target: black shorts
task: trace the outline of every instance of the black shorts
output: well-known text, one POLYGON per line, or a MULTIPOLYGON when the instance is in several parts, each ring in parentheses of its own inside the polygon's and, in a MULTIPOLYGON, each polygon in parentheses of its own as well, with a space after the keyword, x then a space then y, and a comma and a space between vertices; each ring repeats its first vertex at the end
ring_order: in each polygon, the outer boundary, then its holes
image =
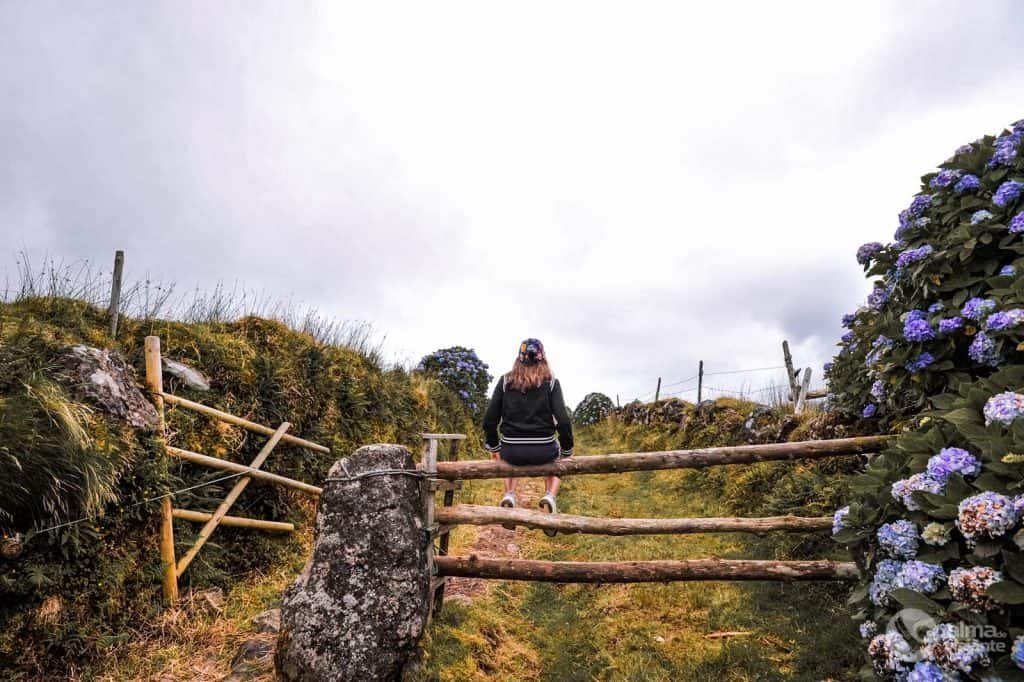
POLYGON ((520 466, 545 464, 556 460, 559 456, 559 447, 557 442, 521 444, 502 442, 500 454, 501 459, 509 464, 520 466))

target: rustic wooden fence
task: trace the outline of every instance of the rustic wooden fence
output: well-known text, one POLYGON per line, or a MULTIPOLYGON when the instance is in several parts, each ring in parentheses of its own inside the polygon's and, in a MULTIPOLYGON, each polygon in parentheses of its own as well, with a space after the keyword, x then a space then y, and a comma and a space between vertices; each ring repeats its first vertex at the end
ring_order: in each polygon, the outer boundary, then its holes
POLYGON ((163 390, 161 346, 159 336, 150 336, 145 339, 146 382, 160 417, 160 429, 166 439, 165 402, 269 437, 257 456, 247 466, 168 445, 166 449, 169 455, 203 466, 241 474, 225 498, 213 512, 206 512, 174 508, 169 497, 162 498, 160 545, 160 555, 164 565, 163 590, 165 600, 172 605, 178 601, 178 581, 219 525, 242 527, 275 532, 289 532, 294 530, 294 524, 241 517, 228 516, 227 513, 253 478, 289 487, 317 497, 322 492, 321 488, 297 480, 263 471, 261 468, 277 445, 282 442, 309 450, 329 454, 330 449, 322 445, 288 434, 291 424, 285 422, 275 428, 256 423, 241 417, 167 393, 163 390), (172 521, 176 519, 204 523, 193 544, 179 560, 176 556, 172 521))
POLYGON ((775 580, 782 581, 825 580, 848 581, 858 578, 855 563, 829 560, 786 561, 709 559, 607 562, 514 560, 448 555, 447 534, 458 525, 507 525, 566 533, 582 533, 606 535, 669 534, 717 532, 821 531, 831 527, 832 517, 783 516, 754 518, 602 518, 473 505, 452 505, 455 491, 463 480, 601 474, 747 464, 772 461, 814 460, 829 457, 856 456, 877 452, 891 437, 881 436, 642 453, 628 453, 572 457, 537 466, 513 466, 495 460, 437 461, 437 440, 458 438, 450 434, 437 434, 429 442, 419 469, 424 473, 424 521, 432 536, 445 538, 435 547, 432 541, 428 562, 432 570, 433 611, 441 609, 445 578, 452 576, 491 579, 594 583, 658 582, 688 580, 775 580), (434 495, 437 490, 445 490, 444 507, 435 508, 434 495))

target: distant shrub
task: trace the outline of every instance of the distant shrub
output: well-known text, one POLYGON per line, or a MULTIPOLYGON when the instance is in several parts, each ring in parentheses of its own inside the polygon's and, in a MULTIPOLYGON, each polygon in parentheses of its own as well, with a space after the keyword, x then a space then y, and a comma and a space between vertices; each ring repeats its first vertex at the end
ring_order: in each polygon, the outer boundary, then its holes
POLYGON ((934 172, 922 176, 922 190, 901 214, 894 241, 886 245, 876 242, 862 245, 856 255, 869 277, 878 277, 866 305, 843 318, 849 332, 843 336, 839 352, 826 371, 831 391, 830 408, 850 416, 876 420, 883 426, 915 414, 926 406, 927 397, 947 390, 953 383, 991 375, 1001 365, 1024 363, 1024 217, 1024 154, 1020 150, 1024 129, 1023 120, 998 137, 988 136, 960 148, 934 172))
POLYGON ((583 425, 595 424, 605 418, 614 411, 614 405, 608 396, 597 392, 593 392, 586 395, 577 406, 573 414, 574 421, 578 424, 583 425))
POLYGON ((488 365, 481 361, 474 350, 459 346, 455 346, 436 351, 422 358, 417 370, 434 376, 460 398, 468 409, 475 415, 480 415, 485 408, 487 400, 487 391, 492 377, 488 372, 488 365))

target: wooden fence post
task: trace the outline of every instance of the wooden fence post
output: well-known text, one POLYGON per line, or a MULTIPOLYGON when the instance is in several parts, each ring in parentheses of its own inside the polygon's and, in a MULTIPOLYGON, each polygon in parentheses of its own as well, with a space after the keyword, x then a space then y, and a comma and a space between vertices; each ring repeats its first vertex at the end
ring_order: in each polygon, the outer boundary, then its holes
MULTIPOLYGON (((434 593, 433 613, 439 613, 443 605, 445 589, 445 581, 442 581, 434 593)), ((438 552, 438 556, 447 556, 448 554, 450 539, 450 530, 439 535, 439 539, 438 552)), ((450 487, 445 489, 443 497, 443 507, 452 507, 454 500, 454 488, 450 487)), ((450 446, 449 461, 458 461, 459 440, 452 440, 450 446)))
POLYGON ((794 369, 792 357, 789 346, 788 340, 784 340, 782 344, 784 356, 784 362, 787 373, 787 379, 789 386, 789 400, 795 403, 798 398, 799 387, 798 382, 799 373, 794 369))
POLYGON ((702 388, 704 371, 703 370, 703 361, 699 360, 698 375, 697 400, 698 406, 702 400, 702 388))
POLYGON ((660 395, 661 381, 661 377, 658 377, 656 390, 654 402, 658 402, 660 395))
POLYGON ((115 254, 115 260, 112 281, 112 286, 109 309, 110 323, 110 335, 112 339, 116 339, 118 324, 120 299, 122 284, 122 277, 124 258, 124 252, 118 249, 115 254))
MULTIPOLYGON (((422 485, 422 493, 424 521, 424 529, 428 535, 427 556, 427 569, 431 582, 431 597, 439 584, 435 581, 443 581, 444 579, 435 577, 435 558, 434 543, 435 521, 435 491, 431 484, 430 479, 436 477, 437 465, 438 443, 436 438, 430 437, 423 455, 422 469, 425 475, 422 485)), ((435 600, 431 598, 431 611, 435 600)))
POLYGON ((803 380, 796 399, 795 410, 798 414, 802 412, 805 406, 811 378, 811 368, 808 367, 804 369, 803 380))
MULTIPOLYGON (((164 497, 161 503, 161 525, 159 550, 164 569, 163 582, 163 593, 166 604, 176 606, 178 599, 178 589, 173 529, 172 503, 169 497, 164 497)), ((157 336, 146 336, 144 343, 144 349, 147 387, 151 394, 159 416, 159 431, 162 439, 165 431, 160 338, 157 336)))

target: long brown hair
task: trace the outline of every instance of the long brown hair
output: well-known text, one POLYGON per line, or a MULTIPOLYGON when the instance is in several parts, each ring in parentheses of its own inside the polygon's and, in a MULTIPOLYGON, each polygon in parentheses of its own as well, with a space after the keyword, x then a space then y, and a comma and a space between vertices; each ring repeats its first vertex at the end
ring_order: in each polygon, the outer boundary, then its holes
POLYGON ((546 359, 540 359, 528 365, 517 358, 514 363, 512 370, 505 375, 504 382, 505 388, 524 392, 532 388, 536 388, 553 379, 553 375, 546 359))

